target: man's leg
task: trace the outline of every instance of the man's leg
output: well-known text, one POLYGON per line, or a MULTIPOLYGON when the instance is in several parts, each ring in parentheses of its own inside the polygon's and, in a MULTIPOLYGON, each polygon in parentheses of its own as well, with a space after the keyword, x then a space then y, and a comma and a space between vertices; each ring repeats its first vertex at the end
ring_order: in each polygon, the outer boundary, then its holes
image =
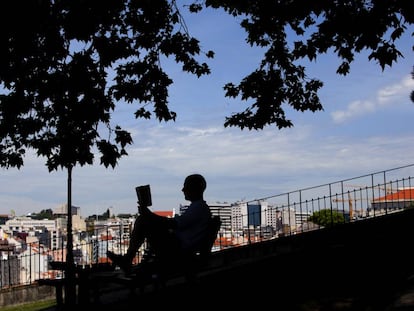
POLYGON ((145 240, 146 234, 146 229, 145 231, 146 226, 145 222, 150 221, 145 217, 139 215, 135 221, 130 237, 129 246, 127 251, 125 255, 116 254, 110 251, 107 252, 107 255, 114 265, 119 266, 126 274, 130 273, 133 258, 134 258, 139 248, 145 240))
POLYGON ((134 257, 135 257, 138 250, 145 240, 147 235, 147 229, 149 226, 148 222, 152 220, 147 217, 141 216, 140 214, 135 221, 130 237, 129 246, 125 255, 126 261, 130 264, 131 264, 134 257))
POLYGON ((145 240, 149 243, 157 256, 160 255, 164 256, 164 254, 168 253, 175 248, 177 244, 175 238, 171 232, 170 228, 172 219, 164 217, 151 213, 137 216, 130 238, 130 243, 126 254, 123 256, 108 252, 108 256, 114 264, 119 266, 126 272, 128 272, 136 253, 145 240))

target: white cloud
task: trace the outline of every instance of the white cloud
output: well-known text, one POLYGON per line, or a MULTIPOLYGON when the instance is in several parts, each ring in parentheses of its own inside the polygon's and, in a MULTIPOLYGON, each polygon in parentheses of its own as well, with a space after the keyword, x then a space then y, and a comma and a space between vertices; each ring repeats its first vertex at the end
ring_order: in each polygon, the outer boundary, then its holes
POLYGON ((377 91, 374 99, 369 99, 357 100, 350 103, 347 106, 344 110, 333 111, 331 114, 332 119, 334 123, 343 123, 349 120, 360 117, 375 112, 379 109, 388 106, 397 105, 409 101, 409 95, 414 89, 414 79, 410 76, 406 76, 399 82, 385 87, 377 91))
MULTIPOLYGON (((135 185, 150 183, 153 191, 154 209, 171 209, 184 202, 181 191, 183 179, 189 173, 200 172, 207 177, 209 185, 206 195, 207 200, 233 202, 243 198, 254 199, 359 175, 410 163, 414 150, 414 146, 405 142, 414 140, 414 136, 387 137, 369 137, 352 140, 346 140, 337 135, 329 134, 322 139, 316 139, 312 126, 298 126, 285 132, 270 128, 260 132, 247 132, 233 129, 211 128, 164 128, 156 127, 148 131, 143 140, 137 142, 130 151, 128 157, 122 159, 115 171, 98 165, 75 168, 72 177, 73 204, 81 207, 82 215, 86 216, 96 213, 102 213, 111 205, 116 213, 127 212, 136 213, 135 185)), ((54 208, 66 201, 67 180, 66 171, 49 173, 40 159, 30 158, 28 164, 21 170, 11 170, 5 171, 0 192, 0 206, 4 212, 14 209, 19 214, 36 211, 46 208, 54 208)))
POLYGON ((377 100, 380 105, 384 105, 391 104, 402 98, 408 99, 411 92, 414 88, 414 79, 410 76, 406 76, 400 81, 402 82, 392 85, 391 85, 382 89, 377 92, 377 100))
POLYGON ((347 106, 346 110, 340 110, 332 112, 331 115, 332 118, 335 123, 341 123, 345 122, 350 119, 362 116, 368 113, 373 112, 376 110, 376 106, 373 102, 368 100, 362 101, 363 100, 359 100, 357 101, 352 102, 347 106))

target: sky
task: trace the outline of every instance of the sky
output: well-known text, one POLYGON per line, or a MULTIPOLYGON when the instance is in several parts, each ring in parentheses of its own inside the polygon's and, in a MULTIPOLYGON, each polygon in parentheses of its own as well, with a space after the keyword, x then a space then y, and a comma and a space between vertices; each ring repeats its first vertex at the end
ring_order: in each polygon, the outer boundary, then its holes
MULTIPOLYGON (((133 134, 134 144, 128 148, 128 156, 121 159, 115 169, 102 167, 97 157, 93 166, 75 167, 72 174, 72 205, 80 207, 82 217, 104 213, 109 207, 116 214, 137 212, 135 186, 149 184, 152 192, 153 210, 171 210, 186 202, 181 191, 185 176, 199 172, 207 179, 206 202, 230 203, 257 199, 412 164, 414 151, 414 104, 409 97, 414 85, 411 73, 414 64, 412 27, 397 45, 405 57, 383 71, 378 64, 368 61, 366 53, 359 55, 351 65, 351 73, 344 77, 335 73, 340 60, 329 54, 321 56, 317 61, 308 64, 308 76, 324 81, 324 85, 319 94, 325 110, 314 113, 293 111, 284 105, 287 116, 294 123, 293 127, 280 130, 274 125, 259 131, 224 127, 225 117, 245 109, 245 104, 224 97, 223 86, 229 82, 237 83, 256 68, 262 58, 262 51, 245 44, 245 35, 236 20, 229 16, 215 12, 208 12, 194 16, 184 16, 190 33, 201 41, 203 50, 215 50, 215 58, 208 61, 213 73, 200 78, 183 73, 179 67, 165 60, 164 65, 174 81, 170 91, 170 109, 178 113, 176 121, 167 123, 154 120, 134 120, 132 106, 124 103, 118 104, 113 119, 133 134)), ((0 180, 0 214, 23 215, 47 209, 54 209, 67 202, 67 172, 63 170, 49 172, 45 164, 46 160, 31 153, 26 156, 23 168, 2 169, 0 180)))

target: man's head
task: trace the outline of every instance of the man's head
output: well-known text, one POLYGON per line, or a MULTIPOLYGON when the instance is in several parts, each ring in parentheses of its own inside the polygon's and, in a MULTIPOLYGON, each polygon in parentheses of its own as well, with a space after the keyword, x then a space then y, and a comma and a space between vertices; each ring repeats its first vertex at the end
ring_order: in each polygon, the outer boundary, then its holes
POLYGON ((193 174, 186 177, 182 190, 185 196, 186 201, 187 200, 194 201, 199 199, 203 199, 203 194, 207 186, 205 178, 202 175, 198 174, 193 174))

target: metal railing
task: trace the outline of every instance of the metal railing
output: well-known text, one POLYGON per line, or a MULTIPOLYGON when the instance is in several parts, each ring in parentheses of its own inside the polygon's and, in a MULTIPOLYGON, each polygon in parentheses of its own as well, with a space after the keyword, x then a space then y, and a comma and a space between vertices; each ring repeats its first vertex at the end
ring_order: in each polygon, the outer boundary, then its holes
MULTIPOLYGON (((231 213, 230 223, 220 229, 213 251, 290 235, 297 234, 312 230, 319 230, 327 226, 364 220, 370 218, 401 211, 412 206, 414 202, 414 164, 343 180, 244 202, 236 202, 232 207, 240 212, 231 213)), ((66 255, 66 237, 62 235, 57 242, 47 239, 41 239, 37 242, 17 245, 0 245, 0 289, 35 283, 37 279, 54 278, 64 278, 64 271, 53 264, 57 262, 64 262, 66 255)), ((96 265, 106 265, 110 263, 106 256, 107 249, 123 254, 128 247, 129 237, 122 234, 122 225, 107 225, 94 230, 93 234, 82 232, 74 234, 73 252, 75 264, 79 267, 90 267, 96 265)), ((134 262, 138 263, 144 255, 144 247, 137 254, 134 262)))

